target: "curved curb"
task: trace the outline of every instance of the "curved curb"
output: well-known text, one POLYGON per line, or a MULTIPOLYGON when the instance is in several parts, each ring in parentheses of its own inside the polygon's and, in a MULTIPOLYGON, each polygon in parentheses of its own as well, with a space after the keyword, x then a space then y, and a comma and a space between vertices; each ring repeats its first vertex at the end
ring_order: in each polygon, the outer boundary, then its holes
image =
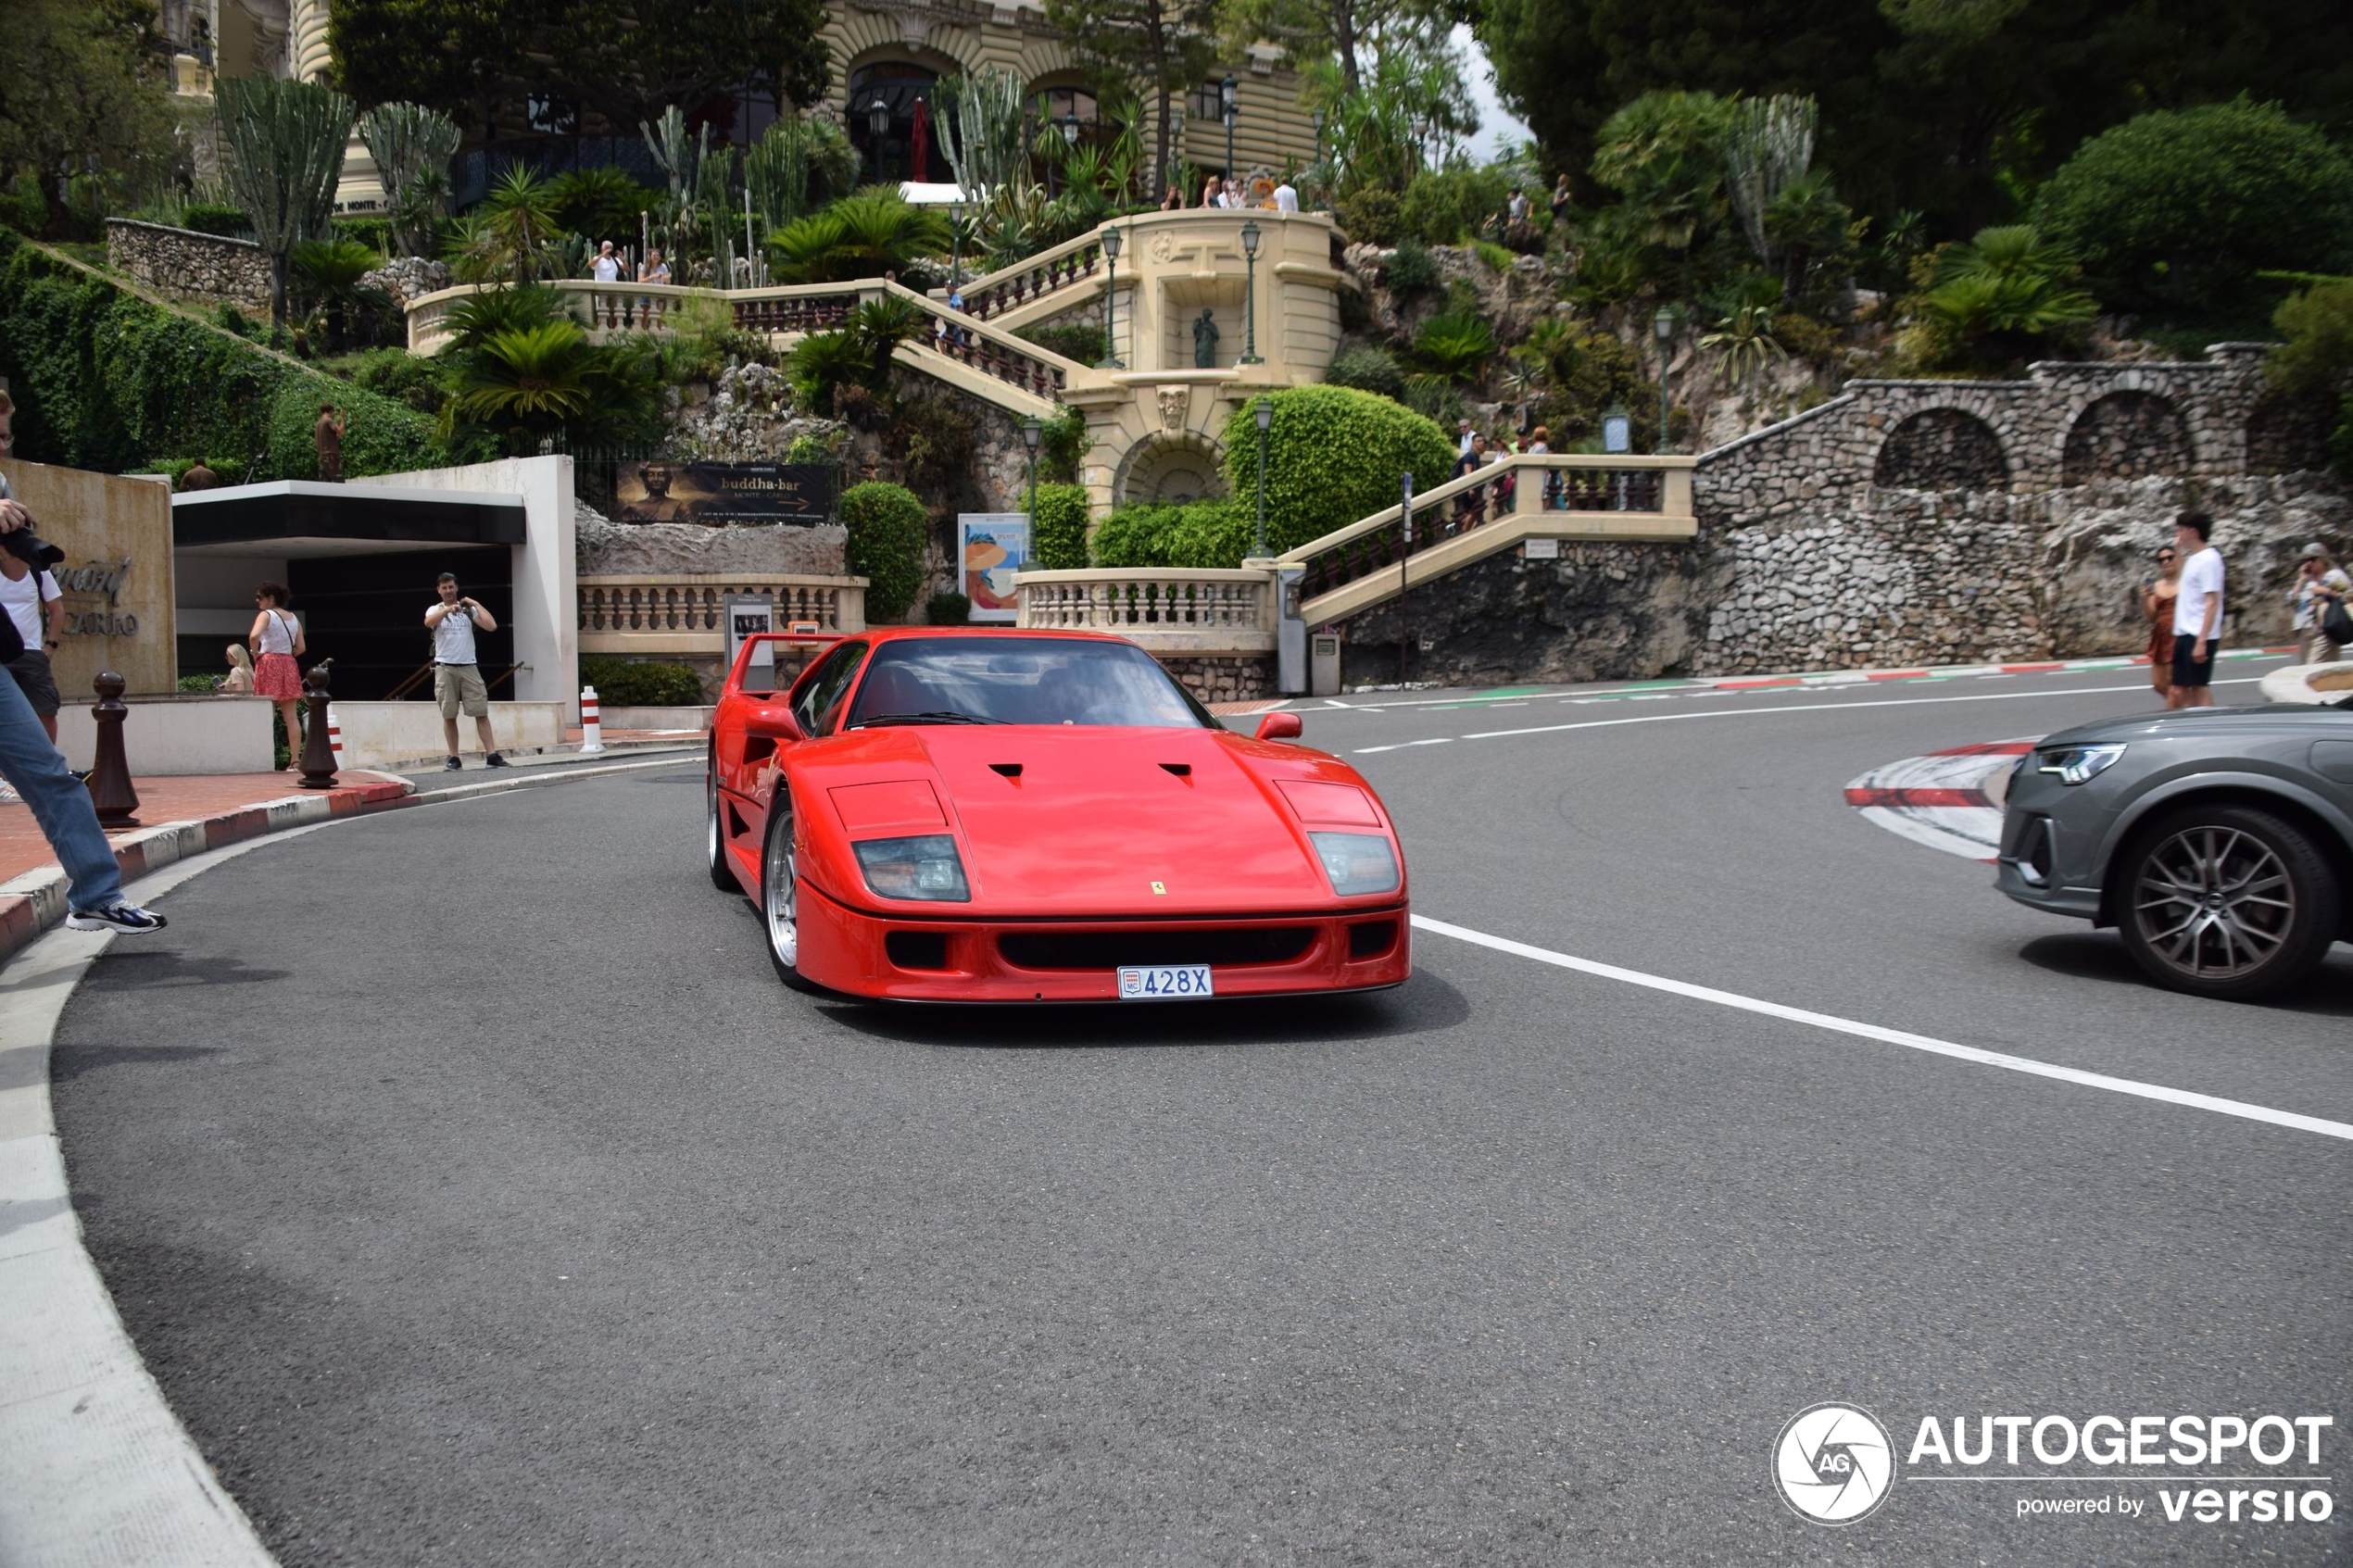
POLYGON ((2342 660, 2326 664, 2288 666, 2269 672, 2261 678, 2259 690, 2265 703, 2309 705, 2341 705, 2353 700, 2353 660, 2342 660))
MULTIPOLYGON (((52 867, 8 884, 20 906, 0 940, 0 1564, 44 1568, 275 1568, 276 1560, 194 1443, 144 1363, 82 1240, 50 1102, 49 1053, 61 1013, 88 968, 117 939, 112 933, 42 932, 64 914, 64 875, 52 867)), ((676 756, 492 780, 420 795, 404 780, 371 787, 373 797, 337 806, 322 796, 295 797, 196 822, 170 824, 117 847, 126 877, 153 877, 143 891, 149 897, 259 845, 264 836, 308 832, 349 815, 465 799, 610 773, 678 766, 691 758, 676 756)))
POLYGON ((1967 859, 1991 863, 1998 854, 2003 809, 1995 795, 2018 758, 2031 751, 2038 736, 1950 748, 1925 756, 1904 759, 1869 771, 1844 786, 1844 798, 1869 821, 1914 842, 1967 859))

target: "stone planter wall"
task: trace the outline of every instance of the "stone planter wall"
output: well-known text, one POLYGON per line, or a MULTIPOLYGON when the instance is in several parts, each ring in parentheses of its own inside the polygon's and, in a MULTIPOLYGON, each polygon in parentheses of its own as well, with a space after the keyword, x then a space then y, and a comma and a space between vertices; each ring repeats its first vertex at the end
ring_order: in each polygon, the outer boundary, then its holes
POLYGON ((259 246, 250 242, 129 220, 107 219, 108 265, 152 290, 176 296, 229 304, 249 315, 267 318, 271 305, 271 263, 259 246))
POLYGON ((1202 703, 1241 702, 1272 699, 1275 696, 1276 670, 1273 655, 1248 653, 1220 654, 1184 654, 1162 653, 1154 656, 1202 703))

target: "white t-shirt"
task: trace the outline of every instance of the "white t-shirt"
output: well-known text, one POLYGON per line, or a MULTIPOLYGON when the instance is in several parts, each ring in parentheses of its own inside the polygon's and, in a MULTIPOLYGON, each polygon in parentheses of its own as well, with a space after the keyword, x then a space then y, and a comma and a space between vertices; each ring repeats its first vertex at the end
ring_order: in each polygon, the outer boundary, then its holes
POLYGON ((26 649, 40 651, 45 640, 42 605, 63 596, 52 574, 45 570, 29 571, 24 577, 13 581, 0 575, 0 603, 4 603, 26 649))
POLYGON ((2209 600, 2214 608, 2212 638, 2219 639, 2222 629, 2224 566, 2219 551, 2209 546, 2191 556, 2182 570, 2173 621, 2174 635, 2199 635, 2204 626, 2209 600))
POLYGON ((434 659, 439 664, 470 665, 477 663, 474 627, 471 611, 459 608, 443 617, 434 629, 434 659))
POLYGON ((600 254, 594 262, 593 274, 595 281, 605 282, 618 282, 621 276, 621 267, 617 257, 600 254))
POLYGON ((1277 186, 1273 194, 1277 210, 1287 212, 1300 211, 1297 190, 1286 182, 1277 186))

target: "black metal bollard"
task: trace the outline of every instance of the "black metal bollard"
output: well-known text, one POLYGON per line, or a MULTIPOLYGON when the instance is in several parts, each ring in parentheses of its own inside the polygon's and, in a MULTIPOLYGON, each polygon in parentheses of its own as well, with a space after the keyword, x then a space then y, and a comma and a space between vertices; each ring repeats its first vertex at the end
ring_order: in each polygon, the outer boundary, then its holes
POLYGON ((301 771, 300 786, 307 789, 330 789, 338 784, 328 719, 331 659, 319 660, 305 675, 308 720, 300 760, 301 771))
POLYGON ((124 676, 110 671, 99 673, 92 684, 100 700, 92 708, 96 728, 93 767, 85 782, 101 825, 109 829, 138 826, 135 813, 140 804, 127 763, 123 730, 129 709, 120 699, 126 684, 124 676))

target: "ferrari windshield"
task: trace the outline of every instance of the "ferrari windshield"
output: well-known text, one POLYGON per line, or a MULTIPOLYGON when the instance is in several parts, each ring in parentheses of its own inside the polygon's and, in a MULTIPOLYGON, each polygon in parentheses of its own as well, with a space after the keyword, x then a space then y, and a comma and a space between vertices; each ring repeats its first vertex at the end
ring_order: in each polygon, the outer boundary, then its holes
POLYGON ((1146 652, 1123 642, 1002 635, 888 640, 876 648, 860 684, 847 727, 970 723, 1159 727, 1215 727, 1215 721, 1146 652))

